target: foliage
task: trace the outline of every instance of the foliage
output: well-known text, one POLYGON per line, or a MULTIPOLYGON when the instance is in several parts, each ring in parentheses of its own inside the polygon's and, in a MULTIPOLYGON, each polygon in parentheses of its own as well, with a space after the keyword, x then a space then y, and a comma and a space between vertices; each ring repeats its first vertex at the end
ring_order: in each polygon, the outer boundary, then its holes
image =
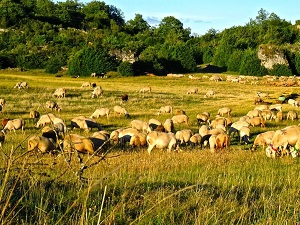
POLYGON ((243 56, 243 52, 240 50, 235 50, 230 57, 227 63, 228 68, 227 66, 228 71, 239 72, 241 64, 241 60, 243 56))
POLYGON ((69 70, 68 70, 70 75, 76 75, 89 76, 92 72, 99 73, 103 73, 108 71, 115 70, 117 65, 115 59, 108 54, 104 49, 100 48, 87 47, 78 51, 70 61, 69 64, 69 70))
POLYGON ((254 50, 246 50, 243 55, 241 62, 239 73, 239 74, 246 75, 262 76, 267 74, 267 70, 262 65, 261 67, 261 63, 257 56, 257 52, 254 50))
POLYGON ((131 63, 127 61, 122 61, 124 62, 121 62, 117 69, 118 73, 122 76, 133 76, 134 74, 133 67, 131 63))
POLYGON ((290 68, 288 67, 290 66, 280 64, 276 64, 272 66, 274 67, 269 71, 270 75, 277 76, 289 76, 293 75, 293 74, 290 68))
POLYGON ((59 57, 54 57, 52 58, 51 58, 47 61, 45 69, 45 72, 48 73, 54 74, 61 70, 61 68, 64 64, 59 57))

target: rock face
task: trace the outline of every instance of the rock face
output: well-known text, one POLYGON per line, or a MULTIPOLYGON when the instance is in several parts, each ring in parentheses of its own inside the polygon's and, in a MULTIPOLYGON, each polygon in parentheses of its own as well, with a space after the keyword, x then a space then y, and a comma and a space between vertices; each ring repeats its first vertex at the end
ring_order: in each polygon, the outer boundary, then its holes
POLYGON ((259 48, 258 53, 258 57, 261 61, 261 65, 268 69, 272 69, 273 67, 273 65, 278 64, 289 65, 287 60, 284 54, 283 50, 281 50, 278 46, 272 45, 261 45, 259 48))

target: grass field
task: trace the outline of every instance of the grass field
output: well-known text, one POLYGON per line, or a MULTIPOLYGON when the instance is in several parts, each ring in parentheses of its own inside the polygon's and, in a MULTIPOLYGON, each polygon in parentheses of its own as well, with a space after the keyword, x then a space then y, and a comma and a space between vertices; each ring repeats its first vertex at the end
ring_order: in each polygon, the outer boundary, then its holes
MULTIPOLYGON (((232 120, 236 121, 255 107, 254 100, 257 91, 270 93, 269 103, 274 103, 281 93, 288 91, 299 93, 300 87, 282 87, 266 86, 260 82, 256 85, 225 82, 212 82, 207 79, 191 80, 186 77, 182 78, 153 77, 109 78, 105 79, 58 77, 44 74, 40 71, 17 72, 13 71, 0 71, 0 98, 5 98, 6 104, 0 118, 23 118, 26 122, 26 131, 24 135, 18 130, 16 134, 8 132, 0 156, 0 224, 225 224, 296 224, 300 222, 300 169, 299 160, 288 157, 273 159, 266 158, 264 150, 260 148, 254 152, 248 150, 250 146, 240 145, 236 139, 231 140, 231 149, 212 154, 208 149, 187 147, 178 153, 154 149, 150 156, 145 149, 122 150, 113 146, 103 160, 92 165, 99 158, 93 157, 88 162, 88 156, 84 155, 84 161, 91 166, 84 170, 79 180, 80 165, 75 156, 70 163, 61 154, 53 165, 53 156, 26 154, 28 136, 40 134, 42 130, 34 128, 34 122, 29 119, 29 111, 33 109, 43 114, 52 111, 44 107, 46 100, 55 100, 62 108, 61 112, 55 114, 65 120, 68 127, 73 117, 81 115, 89 117, 97 108, 106 107, 112 110, 114 105, 123 105, 128 111, 131 117, 125 118, 112 115, 108 118, 97 119, 104 129, 110 132, 118 128, 129 126, 131 120, 136 119, 147 121, 152 117, 162 121, 173 116, 168 114, 156 115, 161 106, 170 105, 176 110, 183 109, 190 118, 189 129, 196 133, 198 129, 196 115, 207 110, 214 119, 219 108, 229 105, 232 109, 232 120), (92 88, 80 88, 84 81, 95 82, 103 88, 105 96, 95 99, 91 98, 92 88), (54 99, 52 95, 57 87, 63 87, 67 89, 66 99, 54 99), (14 89, 15 84, 20 81, 26 81, 29 85, 28 89, 14 89), (152 93, 139 94, 139 89, 145 86, 152 86, 152 93), (197 87, 200 94, 186 95, 187 90, 192 87, 197 87), (216 93, 215 97, 203 98, 208 89, 213 89, 216 93), (121 94, 129 94, 129 102, 121 103, 121 94)), ((265 128, 255 127, 251 129, 251 139, 252 143, 257 134, 269 130, 276 130, 300 121, 284 121, 280 122, 267 121, 265 128)), ((283 108, 284 113, 293 110, 299 113, 298 109, 284 103, 283 108)), ((78 130, 68 131, 88 136, 93 134, 78 130)), ((176 131, 187 127, 175 125, 176 131)), ((204 74, 194 74, 199 77, 204 74)))

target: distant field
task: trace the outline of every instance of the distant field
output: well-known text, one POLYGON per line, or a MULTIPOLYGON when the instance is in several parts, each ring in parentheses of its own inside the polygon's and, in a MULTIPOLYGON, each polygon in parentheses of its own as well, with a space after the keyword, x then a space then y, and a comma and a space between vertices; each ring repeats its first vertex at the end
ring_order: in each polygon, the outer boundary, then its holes
MULTIPOLYGON (((37 71, 18 72, 10 71, 0 71, 0 98, 5 98, 6 104, 0 118, 22 118, 26 120, 26 132, 7 133, 5 142, 0 155, 0 220, 2 224, 174 224, 294 224, 299 223, 300 171, 299 160, 286 157, 273 160, 266 158, 264 150, 260 149, 255 152, 248 151, 250 146, 240 145, 236 138, 231 140, 231 149, 214 154, 207 149, 183 147, 183 152, 170 152, 154 149, 150 156, 145 149, 123 150, 113 146, 105 159, 83 171, 83 180, 77 179, 80 166, 75 156, 69 164, 63 156, 59 156, 56 164, 52 166, 53 158, 49 155, 33 155, 25 154, 27 147, 27 139, 34 134, 40 134, 41 130, 34 128, 34 122, 29 119, 29 111, 33 109, 43 114, 52 111, 44 107, 46 100, 55 100, 62 109, 60 113, 53 112, 65 121, 69 128, 71 118, 82 115, 88 117, 98 108, 107 106, 112 112, 110 117, 97 119, 104 129, 110 132, 118 128, 129 126, 131 120, 136 119, 148 121, 151 117, 163 121, 174 116, 169 114, 156 115, 161 106, 170 105, 176 110, 183 109, 190 118, 189 129, 196 133, 198 129, 196 114, 206 111, 214 118, 219 108, 226 106, 232 107, 232 120, 236 121, 250 110, 254 109, 254 98, 258 91, 269 93, 268 103, 275 103, 281 93, 288 91, 298 94, 300 87, 283 87, 267 86, 260 80, 256 85, 235 83, 225 81, 213 82, 201 76, 210 74, 193 74, 200 80, 190 80, 187 75, 183 78, 153 77, 144 76, 125 78, 72 78, 67 76, 57 77, 37 71), (81 84, 86 81, 94 82, 104 90, 103 97, 91 99, 92 88, 81 88, 81 84), (114 116, 112 110, 115 105, 121 105, 128 110, 130 118, 114 116), (66 99, 56 99, 51 96, 57 87, 63 87, 67 89, 66 99), (29 85, 28 89, 15 89, 15 84, 20 81, 26 81, 29 85), (152 86, 152 93, 142 94, 138 92, 143 86, 152 86), (211 89, 216 92, 216 97, 204 98, 204 94, 211 89), (187 90, 193 87, 197 87, 200 93, 188 95, 187 90), (121 103, 121 94, 128 94, 129 98, 128 102, 121 103)), ((300 121, 285 121, 279 122, 267 121, 265 128, 256 127, 251 129, 251 143, 257 134, 269 130, 276 130, 300 121)), ((284 113, 293 110, 299 113, 299 109, 284 103, 283 108, 284 113)), ((78 130, 70 131, 87 136, 93 134, 78 130)), ((176 130, 185 129, 185 125, 175 126, 176 130)), ((88 165, 98 160, 95 156, 88 165)), ((86 163, 89 156, 84 156, 86 163)))

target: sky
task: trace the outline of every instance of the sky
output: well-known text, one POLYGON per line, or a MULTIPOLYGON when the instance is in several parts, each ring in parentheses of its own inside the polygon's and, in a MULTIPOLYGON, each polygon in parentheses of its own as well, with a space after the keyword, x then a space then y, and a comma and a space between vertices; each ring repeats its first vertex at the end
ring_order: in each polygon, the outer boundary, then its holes
MULTIPOLYGON (((126 21, 134 19, 135 14, 142 14, 143 19, 147 21, 150 26, 157 26, 164 17, 169 16, 173 16, 182 22, 184 28, 191 28, 191 34, 203 35, 212 28, 220 32, 227 28, 235 26, 244 25, 250 21, 250 19, 255 19, 258 14, 258 12, 261 8, 270 13, 274 13, 282 19, 284 19, 294 24, 296 20, 300 20, 300 16, 299 12, 300 8, 300 0, 226 0, 147 0, 101 0, 108 5, 112 5, 122 11, 126 21)), ((92 2, 89 0, 79 0, 79 2, 84 3, 92 2)))

